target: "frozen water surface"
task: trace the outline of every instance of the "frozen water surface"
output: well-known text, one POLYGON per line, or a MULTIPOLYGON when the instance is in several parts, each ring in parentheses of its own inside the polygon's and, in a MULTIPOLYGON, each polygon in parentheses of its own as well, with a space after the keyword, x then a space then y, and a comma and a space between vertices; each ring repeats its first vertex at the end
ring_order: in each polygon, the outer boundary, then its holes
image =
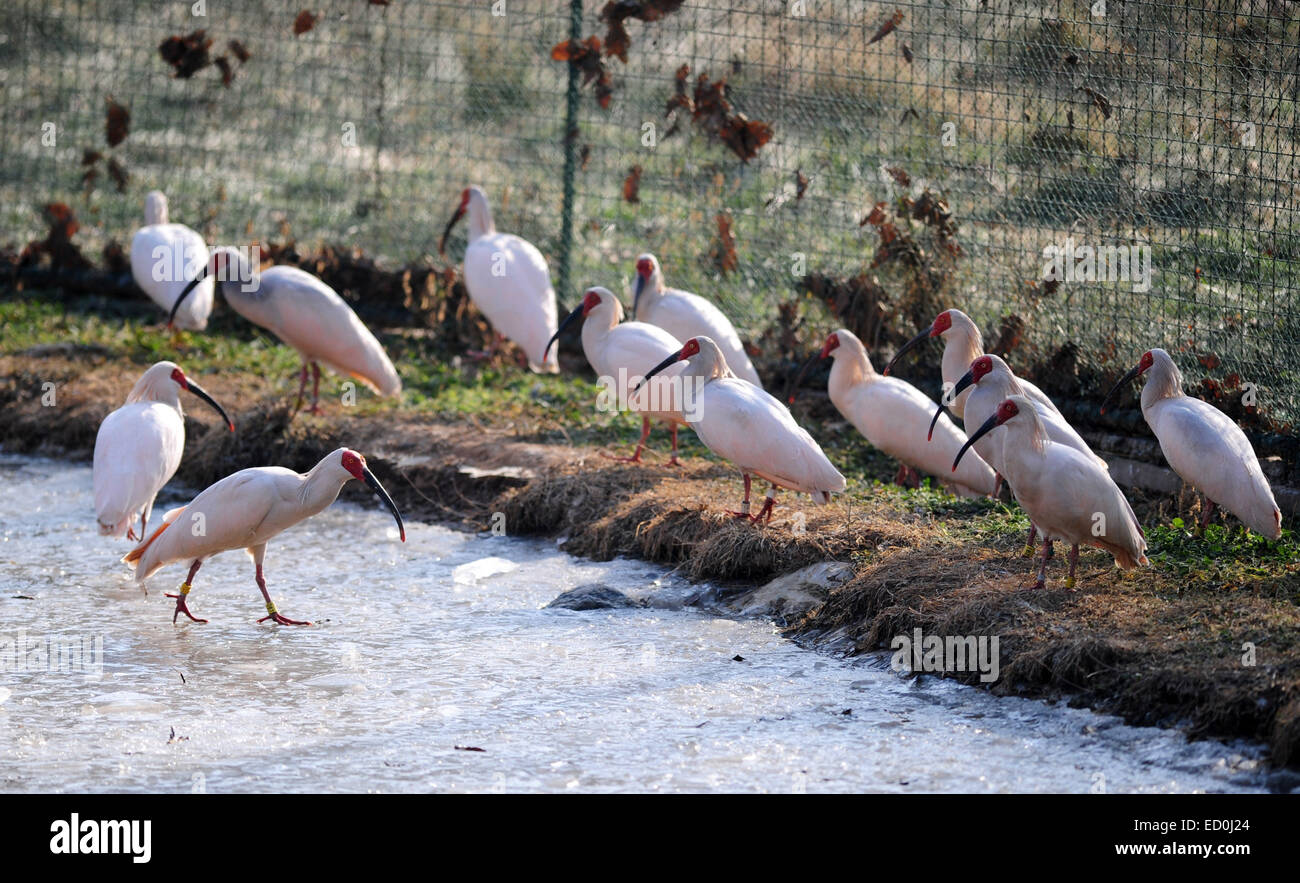
POLYGON ((128 545, 96 535, 88 467, 0 455, 0 711, 0 790, 105 791, 771 791, 1218 791, 1262 789, 1260 748, 1188 741, 1175 731, 1128 727, 1112 717, 1028 700, 1000 698, 940 679, 902 680, 882 657, 845 660, 794 646, 769 624, 664 608, 577 612, 541 608, 564 590, 593 581, 660 602, 685 595, 683 583, 659 568, 631 560, 597 563, 569 558, 551 542, 475 536, 413 523, 403 546, 387 513, 342 503, 271 542, 266 565, 271 591, 284 614, 317 622, 307 629, 256 624, 264 611, 247 556, 235 551, 208 561, 196 580, 190 607, 210 624, 172 624, 170 592, 185 576, 180 563, 158 572, 143 596, 118 560, 128 545), (18 644, 83 649, 77 671, 54 671, 29 653, 14 672, 12 649, 18 644))

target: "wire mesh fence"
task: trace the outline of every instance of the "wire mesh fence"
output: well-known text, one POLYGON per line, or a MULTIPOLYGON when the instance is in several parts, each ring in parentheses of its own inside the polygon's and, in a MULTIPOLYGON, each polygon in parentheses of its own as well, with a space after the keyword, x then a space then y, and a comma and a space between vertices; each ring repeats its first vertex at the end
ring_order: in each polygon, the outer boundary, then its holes
POLYGON ((1018 370, 1082 387, 1117 373, 1153 345, 1169 349, 1195 389, 1224 401, 1248 396, 1275 429, 1300 417, 1300 311, 1292 294, 1300 269, 1296 214, 1300 15, 1290 2, 828 2, 824 0, 581 2, 521 0, 464 3, 344 0, 305 6, 258 0, 140 3, 123 0, 12 0, 0 10, 0 71, 5 125, 0 135, 0 239, 21 244, 43 232, 42 205, 63 200, 78 212, 85 251, 130 238, 147 189, 168 191, 174 217, 199 229, 210 242, 240 243, 292 235, 300 244, 347 244, 393 266, 435 255, 438 235, 464 184, 479 183, 490 193, 498 227, 532 239, 550 259, 566 304, 591 283, 625 292, 638 253, 656 252, 669 283, 715 298, 760 348, 785 345, 771 330, 801 320, 809 330, 850 323, 885 352, 949 305, 968 311, 1018 370), (107 145, 109 101, 130 112, 126 138, 107 145))

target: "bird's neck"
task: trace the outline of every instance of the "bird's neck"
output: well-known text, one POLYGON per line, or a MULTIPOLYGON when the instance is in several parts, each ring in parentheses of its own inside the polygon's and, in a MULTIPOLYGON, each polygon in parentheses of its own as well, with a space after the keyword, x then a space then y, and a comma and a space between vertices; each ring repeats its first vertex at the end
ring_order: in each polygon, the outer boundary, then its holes
POLYGON ((945 342, 945 347, 942 359, 942 378, 947 383, 955 383, 969 370, 971 362, 983 353, 981 336, 977 329, 962 329, 949 332, 945 342))
POLYGON ((1176 368, 1170 370, 1164 367, 1148 371, 1147 380, 1141 392, 1141 407, 1144 413, 1157 403, 1165 399, 1180 397, 1184 395, 1181 382, 1181 375, 1176 368))
POLYGON ((307 517, 322 511, 335 501, 348 477, 340 477, 338 470, 329 467, 326 461, 322 461, 306 474, 302 476, 303 480, 299 490, 299 499, 303 506, 307 517))
POLYGON ((878 377, 865 352, 846 350, 837 355, 832 366, 828 383, 828 391, 833 402, 838 400, 860 383, 875 381, 878 377))
POLYGON ((143 379, 138 381, 126 398, 126 405, 141 402, 156 402, 172 407, 179 413, 183 414, 179 395, 179 386, 168 377, 156 383, 143 379))
POLYGON ((496 232, 490 208, 475 201, 471 201, 468 213, 469 239, 471 241, 496 232))

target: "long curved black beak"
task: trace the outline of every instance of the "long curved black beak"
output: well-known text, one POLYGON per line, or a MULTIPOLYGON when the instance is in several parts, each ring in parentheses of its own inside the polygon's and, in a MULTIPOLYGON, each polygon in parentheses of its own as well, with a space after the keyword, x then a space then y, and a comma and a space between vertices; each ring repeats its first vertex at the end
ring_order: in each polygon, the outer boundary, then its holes
POLYGON ((634 303, 632 312, 634 321, 637 318, 637 313, 639 306, 639 301, 646 283, 647 279, 638 272, 637 275, 637 281, 634 290, 634 303))
POLYGON ((960 461, 968 449, 972 447, 975 442, 999 425, 999 415, 995 412, 983 423, 975 433, 971 435, 959 451, 953 463, 952 471, 955 472, 960 461))
POLYGON ((405 543, 405 533, 403 520, 394 502, 379 481, 367 467, 363 466, 363 475, 365 484, 371 488, 382 501, 394 517, 399 528, 401 541, 405 543))
POLYGON ((951 391, 941 398, 941 403, 932 420, 927 437, 927 441, 932 440, 933 430, 945 408, 955 401, 958 395, 966 389, 974 384, 972 373, 968 370, 953 387, 951 391))
POLYGON ((889 375, 896 364, 904 354, 931 336, 933 325, 923 330, 901 347, 882 372, 885 375, 889 375))
POLYGON ((231 432, 235 432, 235 427, 232 421, 218 402, 198 384, 186 377, 186 389, 215 409, 226 423, 231 432))
POLYGON ((566 329, 570 325, 582 315, 583 307, 581 303, 571 311, 560 324, 555 332, 548 341, 547 345, 544 351, 543 362, 547 359, 551 347, 566 329))
POLYGON ((181 304, 185 299, 206 277, 209 269, 205 266, 196 275, 194 279, 189 282, 176 299, 171 309, 167 323, 169 329, 173 324, 174 318, 181 304))
POLYGON ((1128 371, 1112 388, 1104 399, 1100 409, 1100 414, 1105 414, 1107 408, 1120 389, 1141 374, 1140 364, 1128 371))
POLYGON ((787 404, 793 404, 797 395, 798 390, 805 376, 812 366, 824 357, 820 351, 815 353, 807 360, 802 365, 788 391, 787 396, 787 404))
POLYGON ((439 254, 445 257, 445 244, 448 237, 455 225, 466 213, 463 207, 459 206, 448 222, 443 232, 438 245, 439 254))
POLYGON ((667 357, 650 370, 635 387, 631 393, 635 394, 654 376, 681 359, 680 351, 674 353, 667 357))

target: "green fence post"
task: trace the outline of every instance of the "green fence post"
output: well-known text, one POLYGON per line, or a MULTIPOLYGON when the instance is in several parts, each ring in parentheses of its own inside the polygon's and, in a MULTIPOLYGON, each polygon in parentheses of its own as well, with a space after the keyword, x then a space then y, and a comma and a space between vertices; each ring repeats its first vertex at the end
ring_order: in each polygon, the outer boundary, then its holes
MULTIPOLYGON (((561 305, 567 301, 570 284, 571 256, 573 241, 573 216, 577 159, 577 120, 579 93, 579 73, 576 65, 570 62, 568 68, 565 120, 563 139, 564 147, 563 196, 559 250, 557 265, 557 295, 561 305)), ((583 10, 582 0, 571 0, 569 37, 575 44, 580 41, 583 10)))

